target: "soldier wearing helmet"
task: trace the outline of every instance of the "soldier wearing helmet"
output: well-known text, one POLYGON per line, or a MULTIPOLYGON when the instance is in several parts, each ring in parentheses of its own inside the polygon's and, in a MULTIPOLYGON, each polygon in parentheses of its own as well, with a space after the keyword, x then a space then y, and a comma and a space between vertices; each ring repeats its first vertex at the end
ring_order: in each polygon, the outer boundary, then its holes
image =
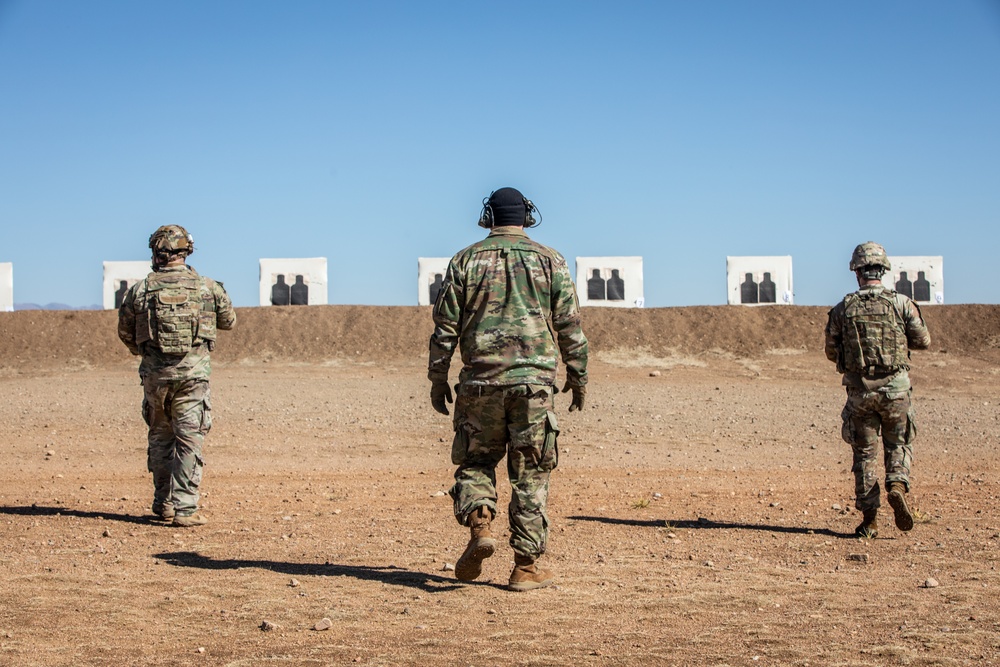
POLYGON ((918 306, 909 298, 884 287, 880 279, 891 266, 885 249, 877 243, 867 242, 855 247, 849 266, 856 276, 859 290, 848 295, 830 311, 825 332, 825 353, 843 375, 842 384, 846 387, 847 401, 842 413, 842 438, 853 447, 856 506, 863 514, 862 523, 856 527, 856 535, 873 539, 878 532, 877 515, 882 500, 877 474, 878 445, 880 432, 884 454, 887 499, 893 510, 895 524, 902 532, 912 529, 914 517, 906 496, 910 489, 910 469, 916 430, 909 375, 910 349, 927 349, 931 340, 918 306))
POLYGON ((194 251, 193 237, 182 227, 177 225, 167 225, 159 227, 150 237, 149 246, 152 252, 152 260, 154 272, 167 265, 170 261, 179 259, 183 260, 194 251))
POLYGON ((207 520, 198 510, 203 462, 203 442, 211 427, 210 374, 210 353, 214 348, 217 330, 232 330, 236 317, 232 304, 221 283, 200 275, 185 260, 194 250, 193 238, 182 226, 168 225, 157 229, 149 238, 153 272, 128 290, 119 309, 118 336, 131 352, 142 357, 139 372, 144 390, 143 417, 148 426, 147 468, 152 473, 154 486, 152 512, 159 519, 180 527, 202 526, 207 520))
POLYGON ((535 206, 515 188, 501 188, 484 200, 479 225, 489 229, 489 236, 453 256, 433 309, 435 328, 430 341, 428 377, 431 382, 432 408, 447 416, 452 394, 448 378, 452 355, 458 347, 463 364, 456 389, 452 462, 458 466, 451 492, 457 522, 470 528, 470 541, 454 567, 457 580, 475 580, 481 573, 483 560, 493 555, 496 545, 489 528, 497 509, 495 469, 506 454, 512 493, 508 509, 511 545, 516 561, 507 587, 520 592, 551 585, 552 573, 537 566, 535 560, 545 552, 549 523, 546 511, 550 473, 557 465, 557 423, 554 408, 557 363, 561 357, 566 367, 565 392, 572 391, 571 411, 583 409, 587 379, 588 343, 582 329, 577 295, 565 259, 557 252, 530 239, 524 230, 535 225, 535 206))

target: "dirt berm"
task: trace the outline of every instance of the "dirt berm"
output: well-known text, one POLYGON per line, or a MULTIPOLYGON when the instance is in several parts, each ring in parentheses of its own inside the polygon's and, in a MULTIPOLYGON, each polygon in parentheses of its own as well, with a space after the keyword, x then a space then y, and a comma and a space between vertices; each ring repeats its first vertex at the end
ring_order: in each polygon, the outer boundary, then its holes
MULTIPOLYGON (((239 308, 236 330, 222 333, 214 358, 220 362, 246 361, 311 363, 348 358, 366 362, 413 359, 425 356, 432 325, 430 308, 398 306, 315 306, 300 308, 239 308)), ((745 358, 759 357, 773 350, 822 350, 826 308, 807 306, 750 307, 728 306, 701 306, 646 309, 584 309, 584 327, 594 353, 637 349, 653 355, 723 353, 745 358)), ((129 363, 133 360, 117 338, 115 311, 22 311, 0 314, 0 369, 25 372, 39 368, 98 367, 129 363)), ((987 360, 1000 360, 1000 305, 950 305, 924 308, 923 312, 933 337, 932 349, 987 360)))

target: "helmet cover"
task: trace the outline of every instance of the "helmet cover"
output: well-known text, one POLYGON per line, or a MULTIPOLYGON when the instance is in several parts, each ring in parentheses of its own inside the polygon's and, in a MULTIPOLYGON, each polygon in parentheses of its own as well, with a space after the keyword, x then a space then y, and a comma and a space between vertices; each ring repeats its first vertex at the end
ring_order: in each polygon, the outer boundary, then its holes
POLYGON ((881 267, 888 271, 892 268, 886 252, 883 246, 877 243, 869 241, 858 245, 853 252, 849 267, 851 271, 856 271, 865 267, 872 266, 876 266, 881 267))

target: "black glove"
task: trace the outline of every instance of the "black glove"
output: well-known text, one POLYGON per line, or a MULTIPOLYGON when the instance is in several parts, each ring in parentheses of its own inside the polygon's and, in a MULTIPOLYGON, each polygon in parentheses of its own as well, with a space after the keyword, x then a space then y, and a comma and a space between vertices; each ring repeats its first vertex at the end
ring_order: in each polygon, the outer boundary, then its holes
POLYGON ((453 403, 453 397, 451 388, 447 381, 436 381, 433 383, 430 391, 431 403, 434 410, 444 415, 450 415, 446 403, 453 403))
POLYGON ((572 401, 569 410, 570 412, 578 410, 582 411, 585 402, 586 388, 584 385, 571 385, 568 380, 561 391, 564 393, 572 391, 572 401))

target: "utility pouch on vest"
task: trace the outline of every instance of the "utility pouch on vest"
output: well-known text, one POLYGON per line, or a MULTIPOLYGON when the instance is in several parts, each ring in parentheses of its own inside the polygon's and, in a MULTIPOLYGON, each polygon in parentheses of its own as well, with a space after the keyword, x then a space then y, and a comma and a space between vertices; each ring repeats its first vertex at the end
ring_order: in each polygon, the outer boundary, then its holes
POLYGON ((152 340, 152 333, 150 319, 150 310, 144 309, 136 313, 135 326, 135 342, 137 346, 152 340))
POLYGON ((216 312, 207 312, 203 310, 199 315, 197 333, 197 338, 210 342, 214 342, 217 337, 216 312))

